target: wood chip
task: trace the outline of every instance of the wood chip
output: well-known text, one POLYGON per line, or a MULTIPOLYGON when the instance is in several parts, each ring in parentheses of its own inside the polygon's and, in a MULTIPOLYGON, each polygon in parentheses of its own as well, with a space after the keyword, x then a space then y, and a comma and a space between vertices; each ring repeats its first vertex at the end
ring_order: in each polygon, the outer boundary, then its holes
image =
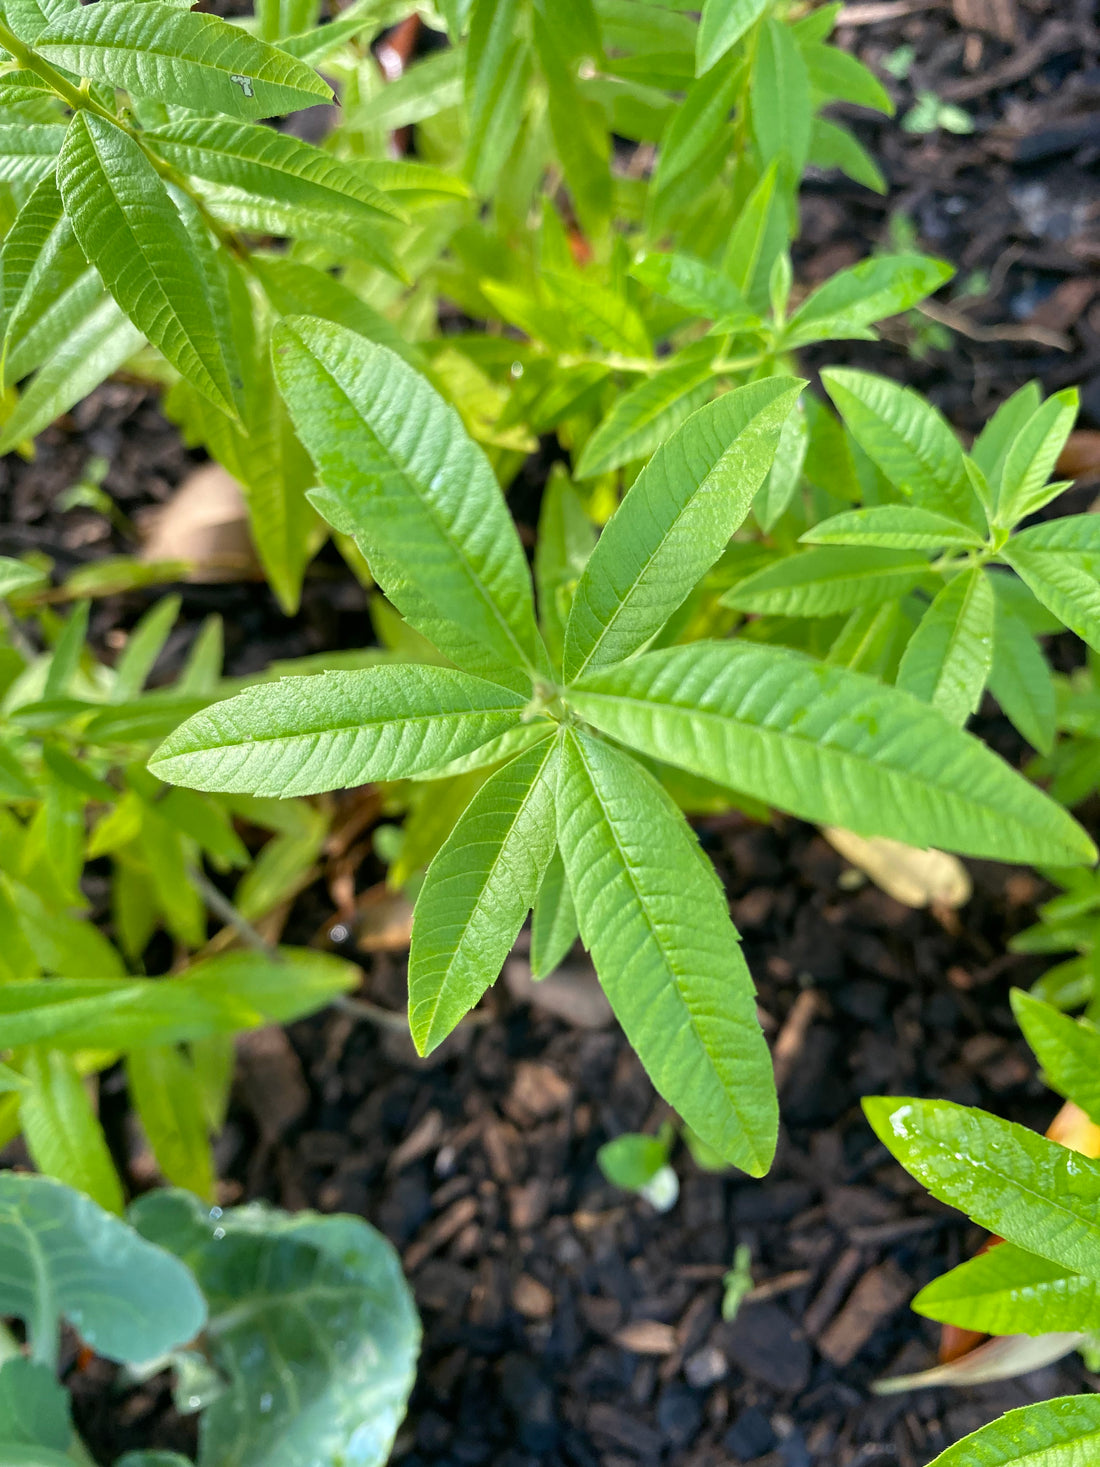
POLYGON ((1016 0, 952 0, 952 8, 956 22, 964 29, 981 31, 1007 43, 1016 41, 1019 28, 1016 0))
POLYGON ((512 1303, 517 1312, 526 1318, 534 1320, 545 1320, 552 1315, 554 1308, 554 1297, 551 1290, 525 1272, 515 1282, 512 1292, 512 1303))
POLYGON ((621 1348, 643 1355, 664 1356, 672 1354, 678 1347, 677 1333, 673 1326, 656 1321, 638 1321, 624 1326, 615 1333, 614 1340, 621 1348))
POLYGON ((516 956, 505 963, 504 976, 509 991, 519 1002, 532 1004, 578 1028, 592 1030, 608 1027, 613 1018, 611 1006, 591 966, 564 965, 540 981, 531 978, 529 962, 516 956))
POLYGON ((476 1198, 468 1196, 458 1200, 445 1212, 431 1222, 405 1252, 404 1261, 406 1272, 413 1272, 431 1256, 455 1237, 477 1216, 478 1204, 476 1198))
POLYGON ((773 1049, 773 1060, 777 1090, 781 1091, 793 1072, 811 1024, 820 1010, 822 1001, 816 990, 807 987, 799 993, 779 1033, 773 1049))
POLYGON ((517 1066, 514 1080, 505 1107, 510 1117, 521 1125, 547 1119, 561 1111, 572 1095, 571 1086, 547 1064, 522 1060, 517 1066))
POLYGON ((863 1256, 857 1247, 847 1247, 833 1266, 817 1294, 807 1309, 803 1318, 804 1328, 810 1337, 816 1339, 825 1329, 834 1316, 845 1294, 861 1268, 863 1256))
POLYGON ((819 1352, 836 1367, 846 1367, 882 1325, 910 1296, 913 1286, 910 1280, 891 1259, 869 1270, 857 1283, 844 1307, 817 1341, 819 1352))
POLYGON ((426 1113, 414 1128, 390 1154, 386 1168, 387 1172, 393 1174, 423 1158, 439 1144, 445 1131, 441 1111, 433 1109, 426 1113))
POLYGON ((879 888, 904 905, 917 909, 934 905, 956 909, 968 901, 972 893, 972 882, 966 869, 957 857, 934 849, 923 850, 883 837, 866 838, 837 827, 825 827, 822 832, 831 845, 848 861, 872 879, 879 888))

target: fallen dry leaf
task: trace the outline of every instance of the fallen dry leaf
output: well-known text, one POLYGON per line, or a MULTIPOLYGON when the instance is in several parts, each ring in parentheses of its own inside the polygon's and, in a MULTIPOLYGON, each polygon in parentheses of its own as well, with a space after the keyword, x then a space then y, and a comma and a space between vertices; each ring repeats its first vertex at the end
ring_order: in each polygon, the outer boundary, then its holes
POLYGON ((864 838, 842 828, 826 827, 822 832, 831 845, 851 864, 864 872, 886 893, 906 906, 920 908, 934 905, 951 909, 965 905, 972 893, 972 884, 968 873, 957 857, 935 849, 923 850, 883 837, 864 838))
POLYGON ((643 1355, 664 1356, 672 1354, 677 1348, 678 1344, 676 1332, 673 1326, 656 1321, 639 1321, 624 1326, 615 1333, 614 1340, 621 1348, 643 1355))
POLYGON ((249 534, 247 510, 239 484, 219 464, 209 463, 191 473, 163 506, 149 513, 142 526, 144 539, 140 557, 143 561, 184 560, 192 567, 186 579, 202 583, 258 578, 261 572, 249 534))
POLYGON ((914 1374, 877 1380, 872 1387, 879 1394, 892 1394, 916 1388, 981 1384, 1010 1378, 1036 1370, 1063 1358, 1078 1346, 1087 1336, 1076 1333, 1053 1333, 1039 1336, 1017 1335, 990 1338, 958 1359, 914 1374))

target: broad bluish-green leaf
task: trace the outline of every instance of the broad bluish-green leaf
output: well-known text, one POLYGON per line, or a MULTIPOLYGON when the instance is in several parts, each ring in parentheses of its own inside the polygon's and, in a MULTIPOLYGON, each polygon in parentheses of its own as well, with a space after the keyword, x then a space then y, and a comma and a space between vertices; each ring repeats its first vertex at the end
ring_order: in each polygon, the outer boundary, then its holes
POLYGON ((52 123, 6 122, 0 124, 0 183, 36 183, 53 172, 66 132, 64 124, 52 123))
POLYGON ((1013 990, 1011 996, 1013 1011, 1026 1039, 1039 1061, 1049 1087, 1076 1104, 1096 1123, 1100 1125, 1100 1032, 1086 1021, 1078 1021, 1020 990, 1013 990))
POLYGON ((961 726, 977 708, 992 666, 994 638, 995 604, 993 589, 982 567, 973 567, 958 574, 941 589, 925 613, 902 658, 896 685, 938 708, 951 721, 961 726))
POLYGON ((0 1462, 18 1461, 21 1467, 36 1467, 33 1448, 41 1447, 58 1452, 62 1463, 71 1463, 74 1459, 65 1455, 72 1441, 73 1433, 68 1395, 51 1368, 40 1360, 16 1354, 8 1356, 0 1366, 0 1462), (17 1457, 14 1448, 24 1449, 17 1457))
POLYGON ((777 159, 783 160, 795 179, 801 175, 808 153, 813 116, 809 73, 801 52, 787 25, 769 15, 759 33, 750 90, 750 105, 753 134, 765 166, 777 159))
POLYGON ((723 604, 746 612, 801 617, 815 617, 833 615, 860 607, 896 600, 913 588, 928 571, 928 559, 915 551, 888 550, 868 547, 826 546, 797 554, 770 565, 740 581, 722 597, 723 604))
MULTIPOLYGON (((201 1329, 207 1316, 202 1296, 186 1268, 85 1197, 51 1179, 7 1171, 0 1175, 0 1310, 28 1322, 37 1349, 36 1325, 51 1296, 53 1307, 44 1323, 51 1327, 57 1316, 67 1319, 97 1353, 109 1359, 137 1363, 154 1359, 187 1342, 201 1329)), ((48 1352, 52 1341, 41 1342, 48 1352)))
POLYGON ((1095 859, 1092 841, 1069 815, 979 742, 912 696, 867 677, 778 648, 729 641, 651 651, 620 666, 593 671, 569 693, 569 704, 596 727, 649 755, 729 786, 813 822, 996 859, 1043 864, 1085 864, 1095 859))
POLYGON ((1056 489, 1047 483, 1076 419, 1079 399, 1076 389, 1068 389, 1047 399, 1024 424, 1006 447, 1002 472, 997 488, 995 519, 1000 526, 1011 526, 1033 513, 1049 500, 1056 489))
POLYGON ((579 479, 593 478, 653 453, 687 417, 704 403, 713 388, 712 346, 701 351, 689 349, 653 375, 644 377, 635 387, 617 397, 610 412, 586 443, 576 466, 576 474, 579 479))
POLYGON ((926 1317, 991 1335, 1025 1334, 1035 1337, 1049 1332, 1090 1331, 1100 1309, 1100 1282, 1004 1242, 947 1272, 922 1289, 912 1302, 913 1309, 926 1317))
POLYGON ((212 1362, 229 1383, 225 1392, 204 1409, 200 1433, 199 1467, 312 1467, 313 1463, 341 1461, 361 1467, 385 1467, 411 1390, 420 1336, 415 1307, 396 1252, 385 1238, 359 1217, 284 1214, 259 1204, 215 1213, 182 1191, 149 1192, 130 1209, 133 1223, 143 1235, 177 1255, 191 1269, 209 1304, 207 1340, 212 1362))
POLYGON ((409 965, 409 1023, 419 1053, 428 1054, 449 1034, 495 980, 534 901, 556 845, 555 797, 559 743, 548 737, 492 775, 474 797, 431 864, 416 902, 409 965))
POLYGON ((800 537, 803 543, 826 545, 830 544, 905 549, 978 548, 985 542, 976 530, 958 521, 914 505, 878 505, 841 513, 820 522, 800 537))
POLYGON ((1100 1396, 1078 1395, 1046 1401, 1008 1412, 998 1420, 965 1437, 936 1458, 930 1467, 1090 1467, 1100 1447, 1100 1396))
POLYGON ((185 173, 215 183, 229 184, 266 198, 346 214, 361 227, 369 227, 383 217, 402 218, 402 212, 371 184, 353 162, 341 160, 315 146, 263 125, 212 118, 194 118, 177 120, 168 128, 145 133, 142 141, 185 173))
POLYGON ((770 1059, 756 1018, 753 986, 720 887, 680 812, 653 779, 626 755, 582 733, 568 733, 564 739, 558 797, 559 842, 583 938, 618 1019, 658 1090, 702 1139, 730 1163, 758 1176, 766 1171, 774 1152, 777 1118, 770 1059))
POLYGON ((769 280, 775 259, 787 245, 791 234, 785 191, 778 186, 779 164, 777 159, 765 171, 739 213, 723 258, 723 267, 753 311, 765 311, 769 304, 769 280))
POLYGON ((578 938, 578 927, 575 909, 560 849, 556 849, 546 870, 534 904, 532 913, 530 961, 532 976, 537 980, 547 976, 564 960, 578 938))
POLYGON ((696 68, 698 76, 704 74, 731 49, 768 8, 770 0, 703 0, 702 11, 696 42, 696 68))
POLYGON ((557 465, 551 472, 543 495, 534 560, 534 567, 540 625, 555 666, 560 666, 566 626, 575 590, 596 542, 595 530, 584 509, 582 502, 562 466, 557 465))
POLYGON ((823 117, 815 117, 812 128, 808 162, 822 169, 837 169, 851 179, 882 195, 887 192, 886 180, 874 159, 850 131, 823 117))
POLYGON ((1022 620, 1010 612, 998 598, 996 612, 993 657, 989 680, 990 689, 1007 716, 1022 735, 1041 753, 1049 753, 1054 741, 1056 729, 1056 698, 1052 672, 1035 637, 1022 620))
POLYGON ((577 678, 586 668, 617 661, 635 651, 657 632, 719 555, 743 520, 771 464, 782 425, 803 386, 797 379, 771 378, 736 389, 697 411, 654 455, 605 528, 577 588, 566 632, 564 667, 566 678, 577 678))
POLYGON ((891 117, 895 109, 890 96, 871 70, 850 53, 832 45, 827 45, 817 41, 802 42, 801 52, 807 67, 811 86, 827 102, 840 101, 878 111, 891 117))
POLYGON ((548 667, 536 628, 530 578, 519 539, 487 459, 466 432, 459 417, 424 380, 395 355, 348 330, 326 322, 297 318, 277 325, 272 337, 276 376, 300 436, 317 464, 324 486, 313 500, 339 531, 360 536, 369 561, 374 546, 399 568, 443 618, 457 623, 504 661, 537 673, 548 667))
POLYGON ((894 486, 919 506, 968 523, 985 533, 984 517, 967 479, 961 446, 944 418, 918 394, 885 378, 847 368, 830 368, 821 373, 825 386, 857 442, 894 486))
MULTIPOLYGON (((123 311, 189 382, 232 416, 234 410, 231 387, 204 279, 189 245, 185 227, 163 184, 139 144, 111 123, 85 110, 73 118, 58 164, 58 185, 78 241, 123 311)), ((145 12, 157 8, 155 0, 137 7, 145 12)))
POLYGON ((121 87, 140 97, 153 98, 174 105, 250 119, 271 117, 332 100, 331 90, 316 73, 295 58, 218 17, 179 9, 150 0, 115 0, 101 8, 79 6, 55 16, 37 39, 36 50, 45 60, 79 76, 121 87))
POLYGON ((470 752, 519 723, 525 706, 523 696, 463 672, 437 666, 386 666, 288 679, 251 688, 190 718, 163 742, 149 763, 159 778, 192 788, 285 797, 347 787, 379 779, 404 778, 470 752))
POLYGON ((126 1077, 131 1099, 163 1178, 212 1204, 214 1199, 214 1165, 198 1079, 191 1059, 174 1046, 137 1047, 126 1056, 126 1077))
POLYGON ((60 1180, 86 1194, 110 1212, 121 1213, 123 1206, 122 1188, 103 1133, 82 1078, 70 1054, 35 1047, 28 1052, 22 1067, 29 1084, 19 1095, 19 1122, 32 1160, 39 1171, 60 1180))
POLYGON ((1100 516, 1085 514, 1055 519, 1021 532, 1010 539, 1000 554, 1040 601, 1067 627, 1094 648, 1100 650, 1100 516))
POLYGON ((822 340, 875 339, 876 333, 869 329, 876 322, 908 309, 931 294, 953 275, 953 268, 945 262, 926 256, 910 254, 872 257, 849 269, 838 272, 809 296, 792 316, 784 336, 784 346, 791 348, 822 340))
POLYGON ((1094 1279, 1100 1279, 1100 1253, 1096 1233, 1097 1208, 1100 1203, 1100 1164, 1020 1126, 978 1110, 950 1102, 875 1096, 862 1102, 870 1123, 885 1146, 936 1198, 965 1212, 976 1223, 1017 1246, 1094 1279))
POLYGON ((652 290, 697 315, 727 324, 732 328, 757 324, 760 319, 750 309, 742 292, 729 275, 689 255, 676 252, 653 252, 631 266, 631 274, 652 290))

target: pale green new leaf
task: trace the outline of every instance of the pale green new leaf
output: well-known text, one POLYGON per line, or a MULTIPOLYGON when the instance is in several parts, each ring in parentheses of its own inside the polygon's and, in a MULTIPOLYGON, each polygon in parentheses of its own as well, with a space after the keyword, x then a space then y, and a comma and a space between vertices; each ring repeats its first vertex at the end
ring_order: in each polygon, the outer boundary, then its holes
POLYGON ((920 506, 985 530, 984 517, 967 479, 962 450, 955 435, 941 415, 915 392, 885 378, 847 368, 830 368, 822 372, 822 380, 854 438, 893 485, 920 506))
POLYGON ((880 194, 886 194, 888 185, 879 167, 871 155, 848 130, 823 117, 815 117, 812 128, 808 162, 822 169, 837 169, 851 179, 880 194))
POLYGON ((702 11, 696 42, 696 72, 699 76, 711 69, 741 38, 769 7, 769 0, 703 0, 702 11))
MULTIPOLYGON (((232 391, 203 274, 191 250, 186 229, 164 185, 140 146, 119 128, 86 110, 73 117, 58 164, 58 185, 78 242, 123 311, 190 383, 231 416, 234 412, 232 391)), ((144 12, 157 8, 157 0, 139 6, 144 12)))
POLYGON ((1029 382, 1005 401, 985 425, 972 446, 971 456, 990 484, 997 489, 1008 449, 1025 425, 1042 404, 1042 396, 1037 382, 1029 382))
POLYGON ((762 311, 768 309, 770 275, 775 260, 786 247, 790 236, 790 222, 785 192, 779 185, 779 160, 767 168, 742 208, 730 237, 723 260, 723 268, 753 310, 762 311))
POLYGON ((1004 456, 1003 469, 997 488, 995 519, 999 525, 1009 527, 1041 508, 1056 490, 1047 483, 1076 419, 1079 399, 1076 389, 1068 389, 1047 399, 1026 422, 1008 445, 1004 456))
POLYGON ((402 212, 368 181, 355 163, 339 159, 317 147, 286 134, 258 124, 211 118, 180 119, 167 128, 145 133, 142 141, 186 174, 214 183, 228 184, 277 201, 345 214, 363 228, 377 223, 380 218, 402 218, 402 212))
POLYGON ((965 1212, 974 1222, 1017 1246, 1096 1280, 1100 1279, 1100 1253, 1096 1233, 1097 1208, 1100 1203, 1100 1164, 1019 1125, 953 1102, 875 1096, 862 1102, 870 1123, 884 1145, 936 1198, 965 1212))
POLYGON ((43 579, 43 573, 40 569, 10 557, 2 556, 0 560, 0 596, 6 597, 27 587, 40 583, 43 579))
POLYGON ((559 743, 549 737, 496 772, 478 791, 429 867, 416 903, 409 963, 409 1023, 419 1054, 429 1054, 476 1004, 496 978, 537 895, 556 844, 555 799, 559 743))
POLYGON ((1042 754, 1050 753, 1056 732, 1056 696, 1052 672, 1035 637, 1022 620, 1013 614, 998 599, 996 611, 993 657, 989 680, 990 689, 1004 712, 1021 734, 1042 754))
POLYGON ((1056 1092, 1080 1107, 1094 1123, 1100 1124, 1100 1032, 1086 1021, 1079 1022, 1050 1005, 1020 990, 1013 989, 1011 998, 1014 1014, 1029 1045, 1040 1062, 1046 1082, 1056 1092))
POLYGON ((355 330, 366 338, 392 350, 412 366, 423 372, 426 364, 424 354, 414 345, 406 341, 393 323, 354 292, 350 287, 327 271, 281 255, 253 255, 251 269, 260 280, 269 300, 278 312, 286 316, 315 316, 355 330))
POLYGON ((777 1118, 770 1059, 756 1017, 753 986, 718 883, 678 809, 645 770, 617 750, 582 733, 568 733, 564 739, 558 797, 559 842, 583 938, 617 1018, 659 1092, 702 1139, 727 1161, 758 1177, 766 1171, 774 1152, 777 1118))
POLYGON ((839 614, 860 607, 896 600, 913 588, 928 571, 928 560, 918 552, 865 547, 826 546, 813 548, 770 565, 740 581, 722 597, 723 604, 745 612, 800 617, 817 617, 839 614))
POLYGON ((929 1318, 990 1335, 1024 1334, 1035 1337, 1050 1332, 1091 1331, 1100 1310, 1100 1281, 1079 1275, 1059 1264, 1026 1252, 1010 1243, 1001 1243, 934 1280, 917 1294, 912 1303, 913 1310, 929 1318))
POLYGON ((781 429, 803 386, 796 378, 770 378, 734 390, 697 411, 653 456, 604 530, 578 586, 566 631, 564 672, 571 680, 588 668, 620 660, 641 647, 669 618, 720 554, 744 518, 772 462, 781 429))
POLYGON ((1009 540, 1000 554, 1039 600, 1067 627, 1095 649, 1100 650, 1100 516, 1085 514, 1055 519, 1021 532, 1009 540))
POLYGON ((617 398, 610 412, 588 440, 576 466, 576 474, 579 479, 593 478, 651 454, 709 396, 713 384, 712 350, 708 349, 701 354, 688 349, 660 371, 644 378, 634 387, 617 398))
POLYGON ((1100 1449, 1100 1396, 1077 1395, 1050 1400, 1008 1412, 998 1420, 967 1436, 936 1458, 930 1467, 1091 1467, 1100 1449))
POLYGON ((850 53, 835 46, 816 41, 804 41, 801 47, 802 55, 807 67, 811 85, 827 102, 840 101, 877 111, 889 116, 894 115, 894 105, 888 93, 871 70, 850 53))
POLYGON ((218 17, 179 9, 150 0, 115 0, 103 6, 78 6, 55 17, 37 39, 36 50, 47 62, 80 76, 122 87, 136 95, 198 110, 219 112, 250 120, 275 116, 332 100, 331 90, 314 71, 292 56, 218 17))
POLYGON ((399 568, 445 620, 455 622, 504 661, 537 673, 547 668, 546 654, 536 631, 530 576, 516 530, 485 455, 468 435, 458 415, 425 380, 392 353, 346 329, 318 320, 295 318, 274 328, 273 349, 276 377, 301 438, 315 461, 324 486, 313 501, 338 530, 358 536, 369 561, 374 547, 399 568))
POLYGON ((73 1058, 57 1050, 34 1047, 28 1052, 22 1068, 30 1086, 19 1094, 19 1120, 32 1160, 41 1172, 62 1181, 90 1197, 109 1212, 120 1213, 123 1208, 123 1192, 100 1124, 73 1058))
POLYGON ((175 1046, 151 1046, 133 1049, 126 1057, 127 1084, 134 1106, 164 1179, 211 1203, 214 1199, 214 1165, 198 1079, 192 1061, 175 1046))
POLYGON ((360 104, 353 112, 354 123, 360 127, 375 126, 393 130, 412 125, 447 109, 460 105, 464 97, 466 56, 463 46, 455 46, 433 52, 418 60, 360 104))
MULTIPOLYGON (((731 111, 744 84, 743 67, 727 65, 713 68, 688 86, 682 105, 674 113, 659 143, 657 167, 651 184, 651 209, 673 181, 689 173, 708 153, 728 129, 731 111)), ((644 7, 633 5, 630 10, 637 12, 644 7)))
POLYGON ((978 707, 993 661, 995 602, 993 588, 981 566, 960 572, 938 592, 904 651, 896 680, 897 686, 939 709, 951 721, 961 726, 978 707))
POLYGON ((784 336, 784 347, 791 349, 820 340, 875 339, 876 333, 869 329, 876 322, 908 309, 936 291, 955 271, 947 263, 928 256, 910 254, 872 257, 849 269, 838 272, 809 296, 791 318, 784 336))
POLYGON ((592 672, 569 693, 569 705, 596 727, 647 754, 760 799, 812 822, 995 859, 1059 866, 1093 861, 1093 842, 1066 812, 980 743, 913 696, 841 667, 825 665, 785 649, 747 643, 704 643, 650 652, 622 665, 592 672))
POLYGON ((560 849, 556 848, 544 876, 533 907, 531 927, 530 965, 533 979, 539 980, 547 976, 558 967, 574 945, 579 935, 576 913, 560 849))
POLYGON ((198 789, 288 797, 363 784, 375 779, 401 779, 472 751, 520 722, 525 705, 522 696, 458 670, 418 665, 394 665, 292 678, 251 688, 186 720, 158 749, 148 766, 162 779, 198 789))
POLYGON ((808 154, 813 116, 809 71, 789 27, 770 15, 760 30, 750 90, 750 103, 753 133, 764 164, 780 158, 796 179, 801 175, 808 154))
POLYGON ((820 522, 800 537, 803 544, 873 546, 896 549, 978 548, 985 542, 977 531, 958 521, 914 505, 877 505, 841 513, 820 522))
POLYGON ((541 278, 555 308, 569 312, 572 324, 609 351, 623 353, 647 359, 652 357, 652 345, 643 319, 626 295, 582 274, 545 271, 541 278))
POLYGON ((478 193, 486 193, 493 187, 515 138, 522 115, 531 62, 529 49, 520 38, 518 25, 522 0, 474 0, 466 56, 465 88, 469 133, 466 174, 478 193))

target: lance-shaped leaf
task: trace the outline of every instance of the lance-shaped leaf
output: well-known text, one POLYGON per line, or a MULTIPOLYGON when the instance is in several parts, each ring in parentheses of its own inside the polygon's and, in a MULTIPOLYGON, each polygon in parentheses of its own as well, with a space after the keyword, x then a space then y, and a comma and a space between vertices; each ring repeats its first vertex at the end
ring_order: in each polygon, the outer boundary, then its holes
POLYGON ((1100 1396, 1076 1395, 1047 1401, 1010 1411, 996 1421, 967 1436, 938 1456, 929 1467, 1088 1467, 1100 1449, 1100 1396))
POLYGON ((597 727, 645 753, 748 794, 816 823, 1007 861, 1060 864, 1088 863, 1095 859, 1093 842, 1068 814, 978 741, 912 696, 842 667, 824 665, 786 649, 731 642, 705 643, 650 652, 616 667, 594 671, 568 692, 569 705, 597 727))
POLYGON ((592 953, 599 977, 621 1025, 658 1090, 700 1137, 730 1163, 756 1176, 766 1172, 775 1147, 777 1113, 769 1056, 756 1018, 753 986, 720 887, 680 812, 653 779, 626 755, 582 733, 568 733, 564 741, 558 795, 559 842, 583 940, 592 953))
POLYGON ((545 641, 556 665, 560 666, 565 630, 574 593, 595 544, 595 530, 586 513, 582 502, 561 465, 556 465, 552 470, 543 494, 534 561, 540 623, 545 641))
POLYGON ((768 0, 704 0, 696 44, 696 71, 698 76, 710 70, 741 38, 768 8, 768 0))
POLYGON ((1052 395, 1023 425, 1007 446, 997 487, 995 518, 998 525, 1011 526, 1035 512, 1058 491, 1060 486, 1047 484, 1076 419, 1080 397, 1074 388, 1052 395))
POLYGON ((850 369, 830 368, 821 377, 840 414, 859 444, 892 484, 920 506, 971 525, 985 533, 984 517, 967 479, 962 450, 952 430, 942 416, 916 393, 885 378, 850 369))
POLYGON ((750 87, 750 101, 753 134, 765 165, 777 160, 797 179, 804 168, 808 152, 813 118, 813 108, 809 74, 800 49, 789 27, 772 15, 764 22, 758 39, 750 87))
POLYGON ((51 20, 63 12, 73 8, 77 0, 4 0, 4 19, 17 38, 32 46, 51 20))
POLYGON ((936 1198, 965 1212, 976 1223, 1019 1247, 1093 1279, 1100 1279, 1100 1254, 1096 1234, 1097 1209, 1100 1204, 1100 1164, 1024 1128, 973 1108, 949 1102, 892 1097, 871 1097, 862 1102, 869 1121, 884 1145, 936 1198))
POLYGON ((0 249, 0 276, 3 294, 3 353, 6 357, 10 343, 19 341, 60 297, 89 268, 66 215, 53 172, 36 186, 18 214, 0 249))
POLYGON ((878 193, 885 194, 888 186, 879 166, 868 152, 849 130, 834 123, 825 117, 814 117, 808 162, 822 169, 837 169, 849 178, 878 193))
POLYGON ((993 658, 989 681, 990 689, 1004 712, 1021 734, 1041 753, 1049 753, 1056 734, 1056 697, 1052 672, 1036 639, 1023 620, 1010 612, 999 599, 996 606, 993 658))
POLYGON ((496 978, 537 895, 556 845, 555 796, 559 743, 549 737, 496 772, 478 791, 429 867, 416 903, 409 964, 409 1023, 419 1053, 429 1054, 473 1007, 496 978))
POLYGON ((558 967, 575 943, 579 934, 575 909, 560 849, 556 850, 547 868, 532 910, 530 961, 532 976, 540 980, 558 967))
MULTIPOLYGON (((67 213, 82 249, 123 311, 189 382, 228 414, 234 415, 232 392, 203 275, 190 246, 186 229, 165 187, 140 146, 117 126, 85 110, 73 117, 58 164, 58 183, 67 213)), ((153 0, 143 10, 158 8, 153 0)))
POLYGON ((29 1084, 19 1095, 19 1122, 32 1160, 39 1171, 62 1180, 92 1198, 108 1211, 119 1213, 123 1207, 122 1188, 99 1120, 72 1055, 35 1046, 28 1051, 23 1068, 29 1084))
POLYGON ((985 425, 972 446, 971 457, 981 471, 996 494, 1009 448, 1024 426, 1041 405, 1042 397, 1037 383, 1030 382, 1016 392, 1003 403, 985 425))
POLYGON ((159 778, 193 788, 286 797, 359 785, 375 779, 401 779, 469 753, 520 722, 525 705, 522 696, 458 670, 407 664, 294 678, 251 688, 188 719, 160 746, 149 765, 159 778))
POLYGON ((723 323, 728 327, 759 324, 759 318, 750 309, 742 292, 729 275, 691 256, 675 252, 650 253, 631 267, 630 274, 654 291, 694 314, 723 323))
POLYGON ((891 504, 872 506, 841 513, 823 520, 800 537, 804 544, 871 546, 894 549, 937 549, 946 547, 977 548, 985 542, 977 531, 958 521, 916 506, 891 504))
POLYGON ((1055 1332, 1087 1331, 1094 1325, 1100 1305, 1100 1282, 1004 1242, 949 1271, 925 1287, 912 1301, 913 1310, 929 1318, 990 1335, 1024 1334, 1034 1336, 1055 1332))
POLYGON ((766 310, 769 302, 769 280, 774 261, 790 240, 790 225, 785 191, 779 185, 779 160, 775 160, 766 170, 744 204, 731 234, 723 260, 723 268, 754 310, 766 310))
POLYGON ((992 666, 995 614, 993 587, 981 566, 959 573, 937 594, 907 646, 898 671, 897 686, 933 705, 954 723, 961 725, 977 708, 992 666))
POLYGON ((635 482, 603 532, 577 588, 566 632, 564 666, 566 678, 576 678, 587 668, 617 661, 638 649, 658 631, 718 557, 745 516, 770 467, 782 425, 797 399, 803 383, 789 378, 772 378, 737 389, 698 410, 657 452, 635 482))
POLYGON ((928 573, 928 560, 917 552, 845 546, 826 546, 790 556, 743 579, 722 597, 723 604, 746 612, 801 617, 829 616, 866 606, 899 600, 928 573))
POLYGON ((171 7, 153 0, 118 0, 101 8, 78 6, 56 16, 36 40, 36 51, 47 61, 77 75, 121 87, 136 95, 202 111, 213 111, 247 119, 271 117, 332 100, 331 90, 314 71, 295 58, 220 18, 171 7))
POLYGON ((361 538, 369 560, 372 546, 397 565, 444 618, 457 623, 504 661, 536 673, 549 668, 535 625, 531 581, 518 536, 486 456, 468 435, 458 415, 421 376, 394 354, 347 329, 317 319, 293 318, 277 325, 272 335, 276 377, 299 433, 318 468, 324 487, 313 496, 315 504, 337 529, 361 538))
POLYGON ((875 339, 876 335, 870 328, 876 322, 906 310, 933 293, 955 272, 946 262, 926 256, 910 254, 873 257, 850 269, 838 272, 808 297, 791 318, 784 336, 784 344, 788 349, 822 340, 875 339))
POLYGON ((1100 1032, 1085 1021, 1080 1022, 1020 990, 1013 990, 1011 997, 1014 1013, 1028 1043, 1038 1058, 1048 1085, 1063 1097, 1076 1103, 1094 1123, 1100 1124, 1100 1032))
POLYGON ((688 349, 660 371, 644 378, 633 388, 617 398, 610 412, 586 443, 576 467, 578 479, 592 478, 650 454, 695 410, 702 405, 710 394, 714 377, 711 365, 713 350, 709 343, 704 352, 688 349))
POLYGON ((64 124, 48 123, 13 122, 0 124, 0 183, 36 183, 53 172, 66 132, 64 124))
POLYGON ((222 119, 198 118, 177 120, 168 128, 145 133, 143 139, 154 151, 191 176, 212 182, 228 184, 269 199, 342 213, 366 227, 383 217, 402 218, 402 212, 371 184, 356 165, 270 127, 222 119))
POLYGON ((50 1179, 6 1171, 0 1175, 0 1310, 27 1321, 33 1334, 38 1323, 51 1326, 58 1316, 68 1319, 94 1351, 108 1359, 137 1363, 156 1358, 187 1342, 202 1328, 207 1314, 201 1293, 185 1266, 97 1206, 92 1200, 50 1179))
POLYGON ((131 1099, 163 1178, 212 1203, 214 1199, 214 1166, 198 1077, 191 1059, 175 1046, 149 1046, 135 1049, 126 1056, 127 1083, 131 1099))
POLYGON ((1062 623, 1096 650, 1100 648, 1100 516, 1085 514, 1054 519, 1012 536, 1000 555, 1017 573, 1034 594, 1062 623))

